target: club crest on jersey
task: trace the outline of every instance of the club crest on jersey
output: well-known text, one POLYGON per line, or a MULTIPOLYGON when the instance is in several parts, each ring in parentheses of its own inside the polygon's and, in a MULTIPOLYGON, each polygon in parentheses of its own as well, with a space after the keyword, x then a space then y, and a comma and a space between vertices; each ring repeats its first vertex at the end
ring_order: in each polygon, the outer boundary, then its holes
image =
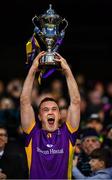
POLYGON ((45 145, 50 148, 53 147, 53 146, 54 145, 50 144, 45 145))

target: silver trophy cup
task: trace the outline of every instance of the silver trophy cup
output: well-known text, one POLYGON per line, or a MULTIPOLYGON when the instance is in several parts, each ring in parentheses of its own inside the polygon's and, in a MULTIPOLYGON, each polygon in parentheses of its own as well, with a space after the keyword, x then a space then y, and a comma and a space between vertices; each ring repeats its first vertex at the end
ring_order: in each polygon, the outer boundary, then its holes
POLYGON ((63 39, 65 35, 65 29, 66 29, 68 25, 68 21, 64 18, 61 17, 57 14, 55 12, 52 8, 52 6, 50 3, 49 8, 44 14, 43 14, 37 17, 38 16, 34 16, 32 19, 32 21, 35 27, 34 30, 34 32, 44 44, 46 48, 46 55, 40 60, 39 65, 40 68, 45 68, 53 66, 57 66, 59 65, 54 59, 55 53, 58 49, 61 44, 63 39), (38 27, 37 25, 38 23, 38 27))

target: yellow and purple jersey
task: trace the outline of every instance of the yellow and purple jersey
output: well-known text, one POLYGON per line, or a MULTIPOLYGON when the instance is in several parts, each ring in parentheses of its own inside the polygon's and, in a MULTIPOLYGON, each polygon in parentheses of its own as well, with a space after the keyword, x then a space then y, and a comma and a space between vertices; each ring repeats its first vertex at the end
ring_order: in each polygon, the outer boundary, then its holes
POLYGON ((72 174, 72 162, 74 150, 74 146, 76 141, 76 130, 71 128, 69 124, 70 123, 64 123, 60 128, 55 131, 51 133, 48 133, 47 131, 38 128, 37 124, 35 124, 31 130, 26 134, 26 150, 28 161, 29 169, 30 179, 70 179, 72 174))

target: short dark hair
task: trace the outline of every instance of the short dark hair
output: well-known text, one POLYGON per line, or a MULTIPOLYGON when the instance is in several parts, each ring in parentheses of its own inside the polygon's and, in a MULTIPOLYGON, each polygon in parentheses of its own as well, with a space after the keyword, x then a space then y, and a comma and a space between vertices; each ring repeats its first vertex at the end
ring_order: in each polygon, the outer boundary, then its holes
POLYGON ((50 97, 45 97, 40 103, 38 107, 38 111, 39 111, 42 103, 44 102, 51 101, 56 103, 58 107, 58 104, 56 100, 50 97))
POLYGON ((99 137, 100 137, 96 130, 92 128, 86 128, 82 129, 82 131, 80 133, 80 138, 82 141, 86 138, 93 136, 97 138, 99 141, 99 137))
POLYGON ((0 129, 5 129, 3 130, 7 131, 7 128, 4 124, 0 123, 0 129))
POLYGON ((87 123, 91 123, 91 122, 95 121, 99 123, 103 123, 101 121, 101 119, 98 114, 93 113, 93 115, 92 113, 88 119, 87 118, 87 123))
POLYGON ((112 167, 112 152, 107 148, 100 148, 93 150, 91 154, 90 155, 91 159, 98 159, 102 161, 104 161, 105 165, 105 169, 106 168, 112 167))

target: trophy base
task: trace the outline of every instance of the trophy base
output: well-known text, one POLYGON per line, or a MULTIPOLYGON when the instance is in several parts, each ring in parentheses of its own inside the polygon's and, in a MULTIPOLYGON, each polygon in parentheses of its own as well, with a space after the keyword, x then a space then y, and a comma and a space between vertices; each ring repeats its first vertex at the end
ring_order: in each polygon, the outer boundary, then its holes
POLYGON ((61 68, 60 64, 56 62, 52 63, 50 63, 46 62, 48 63, 40 63, 38 68, 40 69, 38 70, 49 69, 56 68, 57 69, 61 69, 61 68))
POLYGON ((56 69, 60 68, 60 63, 55 61, 54 58, 55 60, 55 55, 51 52, 47 52, 46 55, 41 58, 39 63, 39 67, 40 71, 42 69, 47 69, 58 68, 56 69))

